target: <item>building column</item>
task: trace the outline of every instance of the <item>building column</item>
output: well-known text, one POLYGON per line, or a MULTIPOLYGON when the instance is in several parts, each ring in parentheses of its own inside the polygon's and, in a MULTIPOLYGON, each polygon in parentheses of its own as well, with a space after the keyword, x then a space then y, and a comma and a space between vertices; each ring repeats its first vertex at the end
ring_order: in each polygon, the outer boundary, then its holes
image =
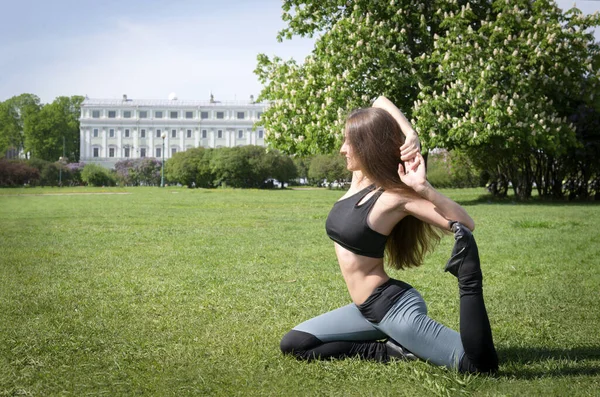
POLYGON ((130 156, 133 160, 133 158, 138 158, 139 156, 140 155, 136 156, 135 154, 136 150, 137 150, 139 154, 139 127, 134 128, 136 129, 132 129, 133 139, 133 146, 130 151, 130 156))
POLYGON ((122 158, 122 139, 123 129, 121 128, 117 129, 116 128, 117 138, 117 152, 115 157, 118 158, 122 158))
POLYGON ((80 128, 80 159, 83 157, 85 157, 86 146, 85 137, 85 130, 82 128, 80 128))
POLYGON ((194 132, 194 146, 195 148, 199 147, 200 131, 199 129, 195 129, 194 132))
POLYGON ((105 159, 108 157, 107 142, 107 132, 106 127, 102 129, 102 144, 101 157, 105 159))
POLYGON ((181 137, 180 138, 180 143, 181 151, 185 151, 185 140, 187 137, 187 132, 185 128, 180 128, 181 137))
POLYGON ((208 131, 209 135, 209 147, 211 148, 215 148, 215 133, 214 129, 211 129, 208 131))
POLYGON ((155 157, 154 148, 154 143, 153 143, 155 132, 156 134, 156 129, 153 129, 151 132, 150 129, 147 129, 148 142, 147 153, 146 152, 147 157, 155 157))
POLYGON ((84 148, 85 154, 85 158, 88 159, 90 158, 92 154, 91 151, 91 130, 89 127, 85 132, 86 139, 85 140, 84 148))

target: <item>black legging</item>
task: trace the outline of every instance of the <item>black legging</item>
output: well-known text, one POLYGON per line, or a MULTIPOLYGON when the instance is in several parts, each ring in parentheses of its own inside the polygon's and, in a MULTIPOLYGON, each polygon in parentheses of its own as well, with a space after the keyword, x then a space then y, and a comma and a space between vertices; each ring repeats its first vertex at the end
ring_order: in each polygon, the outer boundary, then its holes
POLYGON ((453 248, 451 257, 446 266, 446 271, 455 275, 458 279, 460 299, 460 334, 465 353, 459 368, 461 372, 496 372, 498 368, 498 359, 494 344, 490 325, 484 301, 482 287, 482 275, 477 245, 471 231, 463 225, 457 222, 451 222, 451 226, 455 236, 455 244, 453 248))
MULTIPOLYGON (((322 359, 358 356, 362 358, 385 362, 389 360, 390 352, 387 345, 380 340, 395 334, 409 322, 409 333, 420 335, 416 323, 412 323, 410 318, 401 316, 396 319, 386 318, 385 322, 380 322, 384 315, 394 306, 403 304, 419 294, 412 289, 394 299, 384 295, 393 288, 402 290, 411 287, 398 282, 393 282, 393 286, 380 296, 373 294, 374 299, 369 299, 378 310, 378 319, 371 319, 352 304, 307 321, 301 324, 284 336, 281 342, 281 348, 284 353, 294 354, 299 359, 322 359)), ((494 348, 489 321, 483 300, 481 271, 477 247, 471 232, 464 225, 456 224, 454 228, 455 234, 455 244, 446 269, 458 277, 460 296, 460 335, 456 335, 465 352, 457 366, 446 359, 444 365, 455 367, 462 372, 496 372, 498 365, 497 356, 494 348)), ((435 362, 430 357, 420 356, 435 362)), ((395 340, 402 343, 400 337, 395 340)), ((427 320, 434 326, 432 320, 427 320)))

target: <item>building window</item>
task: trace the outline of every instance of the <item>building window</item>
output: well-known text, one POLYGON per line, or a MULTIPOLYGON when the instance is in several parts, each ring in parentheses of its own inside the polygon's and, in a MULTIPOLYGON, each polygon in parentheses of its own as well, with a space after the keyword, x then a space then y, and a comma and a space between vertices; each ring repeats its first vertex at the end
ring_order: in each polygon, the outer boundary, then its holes
POLYGON ((131 111, 124 111, 123 114, 123 118, 131 118, 131 111))
POLYGON ((177 119, 178 117, 178 112, 176 111, 171 111, 170 114, 170 118, 173 119, 177 119))
POLYGON ((113 148, 109 148, 109 157, 111 157, 111 158, 115 156, 115 149, 113 148))
POLYGON ((191 138, 192 136, 192 131, 193 130, 189 129, 187 131, 187 138, 191 138))
POLYGON ((98 110, 93 110, 92 113, 92 118, 100 118, 100 111, 98 110))
POLYGON ((171 156, 173 156, 177 153, 177 149, 175 148, 171 148, 171 156))
POLYGON ((193 112, 191 111, 186 111, 185 116, 186 119, 192 119, 193 117, 193 112))
POLYGON ((207 130, 202 130, 202 138, 207 138, 207 130))
POLYGON ((130 158, 130 150, 127 146, 125 149, 124 147, 124 157, 128 158, 129 156, 130 158))
POLYGON ((156 136, 157 138, 161 138, 161 131, 162 130, 158 129, 156 131, 156 136))
POLYGON ((156 149, 156 156, 154 157, 159 158, 161 157, 161 149, 162 148, 158 147, 156 149))
POLYGON ((144 119, 148 117, 148 115, 147 111, 139 111, 139 117, 140 119, 144 119))
POLYGON ((110 138, 114 138, 115 136, 115 130, 113 129, 109 129, 109 136, 110 138))
POLYGON ((223 137, 223 132, 222 130, 218 130, 217 133, 217 138, 220 139, 223 137))
POLYGON ((201 114, 201 119, 208 119, 209 117, 209 112, 205 111, 202 111, 201 114))
POLYGON ((245 117, 245 112, 237 112, 237 119, 244 119, 245 117))
POLYGON ((171 136, 172 138, 176 138, 177 136, 177 130, 175 129, 174 128, 171 132, 171 136))
POLYGON ((145 138, 146 136, 146 131, 145 129, 141 129, 140 132, 140 138, 145 138))
POLYGON ((99 134, 99 130, 97 129, 93 129, 93 137, 96 138, 97 138, 99 134))
POLYGON ((99 148, 95 147, 97 148, 93 148, 93 157, 97 158, 98 156, 99 158, 99 148))
POLYGON ((124 132, 124 136, 125 138, 129 138, 130 136, 130 129, 125 129, 124 132))
POLYGON ((259 119, 260 121, 262 114, 262 112, 257 112, 257 119, 259 119))
POLYGON ((146 148, 141 148, 140 151, 140 157, 142 157, 142 158, 146 157, 146 148))
POLYGON ((259 130, 258 133, 258 137, 259 139, 263 139, 264 134, 263 130, 259 130))
POLYGON ((238 130, 238 139, 242 139, 244 136, 244 131, 242 130, 238 130))
POLYGON ((108 111, 108 118, 116 118, 116 111, 108 111))
POLYGON ((216 114, 216 118, 219 119, 224 119, 224 112, 217 112, 216 114))
POLYGON ((163 118, 163 112, 161 111, 155 111, 154 116, 155 118, 159 119, 163 118))

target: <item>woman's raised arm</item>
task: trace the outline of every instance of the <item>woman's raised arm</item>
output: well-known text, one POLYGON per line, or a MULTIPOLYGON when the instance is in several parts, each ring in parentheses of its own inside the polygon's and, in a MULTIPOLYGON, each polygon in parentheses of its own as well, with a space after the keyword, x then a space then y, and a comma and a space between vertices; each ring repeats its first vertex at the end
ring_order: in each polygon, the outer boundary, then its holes
POLYGON ((401 111, 397 106, 384 96, 379 96, 374 102, 372 106, 385 110, 392 115, 399 125, 406 138, 405 143, 400 147, 401 157, 402 161, 407 161, 413 159, 420 150, 420 142, 417 133, 401 111))

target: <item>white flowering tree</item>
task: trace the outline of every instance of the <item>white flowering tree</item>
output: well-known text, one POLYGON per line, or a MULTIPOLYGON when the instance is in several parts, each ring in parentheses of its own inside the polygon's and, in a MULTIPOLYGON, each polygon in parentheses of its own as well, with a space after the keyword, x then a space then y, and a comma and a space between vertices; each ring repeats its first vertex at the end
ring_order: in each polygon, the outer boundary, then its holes
POLYGON ((271 145, 287 153, 307 154, 330 153, 338 147, 346 114, 351 109, 369 105, 370 99, 380 95, 386 95, 408 115, 419 133, 425 150, 437 147, 466 151, 475 163, 493 175, 501 193, 506 193, 510 181, 519 197, 529 197, 534 181, 542 194, 548 195, 560 188, 561 170, 557 163, 565 151, 577 144, 573 127, 567 120, 581 102, 591 104, 598 89, 598 48, 589 29, 599 25, 598 16, 584 16, 576 10, 562 13, 551 0, 459 1, 455 0, 418 2, 401 0, 377 1, 315 1, 285 0, 283 18, 289 25, 279 35, 279 39, 290 38, 294 35, 319 35, 312 53, 302 63, 259 55, 256 72, 264 86, 260 98, 272 102, 262 119, 271 145))
POLYGON ((446 35, 435 35, 433 52, 416 60, 423 67, 433 68, 437 77, 428 85, 422 85, 413 113, 417 128, 426 146, 465 150, 476 164, 493 174, 501 192, 505 193, 510 181, 517 197, 529 198, 535 183, 541 195, 561 196, 564 170, 560 163, 562 158, 577 145, 574 127, 568 120, 582 103, 593 104, 599 85, 599 49, 590 30, 599 24, 598 15, 584 16, 575 8, 564 14, 551 1, 503 0, 493 2, 493 12, 482 21, 467 4, 447 12, 441 25, 447 29, 446 35))
MULTIPOLYGON (((448 1, 437 0, 417 3, 409 0, 369 1, 311 1, 285 0, 283 7, 283 20, 288 22, 288 27, 278 34, 280 40, 297 35, 308 36, 319 35, 312 53, 300 64, 293 60, 287 61, 277 57, 271 59, 263 54, 259 54, 256 72, 264 87, 259 99, 271 101, 271 105, 262 117, 262 122, 268 132, 267 140, 273 146, 285 152, 303 155, 332 153, 340 142, 344 119, 350 109, 369 105, 370 100, 379 95, 386 95, 409 115, 417 97, 419 81, 429 81, 431 75, 413 60, 422 54, 429 54, 433 49, 433 35, 438 33, 443 17, 436 10, 448 8, 448 1)), ((479 16, 485 15, 487 1, 472 1, 479 16)))

